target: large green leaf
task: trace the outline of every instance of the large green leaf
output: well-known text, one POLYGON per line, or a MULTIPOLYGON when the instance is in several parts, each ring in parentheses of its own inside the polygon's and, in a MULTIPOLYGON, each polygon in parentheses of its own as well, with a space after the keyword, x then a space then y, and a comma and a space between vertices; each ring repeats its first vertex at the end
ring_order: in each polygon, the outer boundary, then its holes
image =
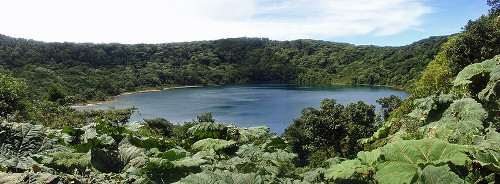
POLYGON ((498 83, 500 82, 500 54, 492 59, 483 61, 484 62, 472 64, 464 68, 457 76, 454 82, 457 94, 464 96, 472 97, 473 95, 477 95, 478 99, 482 101, 490 101, 492 96, 495 96, 499 89, 498 83))
POLYGON ((106 173, 111 173, 109 172, 117 173, 121 172, 125 165, 121 159, 120 154, 118 150, 112 150, 95 148, 91 150, 91 162, 94 168, 95 168, 101 172, 106 173))
POLYGON ((362 179, 361 176, 364 175, 368 175, 370 171, 374 171, 374 167, 378 160, 381 154, 381 149, 376 149, 369 152, 362 151, 357 153, 357 158, 351 160, 347 160, 342 162, 338 164, 332 165, 325 173, 325 178, 334 180, 341 179, 362 179))
POLYGON ((206 163, 207 161, 203 159, 190 157, 189 157, 176 161, 172 161, 172 162, 175 166, 176 167, 197 167, 201 165, 202 164, 206 163))
POLYGON ((498 62, 497 60, 500 58, 499 56, 495 57, 495 58, 478 63, 472 64, 466 67, 460 72, 459 73, 455 79, 454 84, 454 86, 466 85, 472 83, 471 78, 477 75, 484 73, 490 72, 495 66, 498 62))
POLYGON ((32 165, 37 163, 34 158, 47 158, 50 153, 61 151, 69 151, 69 149, 58 144, 59 140, 52 135, 49 135, 49 129, 41 125, 34 125, 26 123, 10 123, 4 122, 0 124, 0 167, 11 167, 19 169, 30 169, 32 165))
POLYGON ((497 151, 487 150, 483 150, 485 151, 478 151, 474 156, 476 160, 474 161, 480 163, 482 166, 487 168, 495 172, 500 172, 500 153, 497 151))
POLYGON ((61 152, 54 152, 56 153, 52 153, 50 158, 42 160, 42 163, 61 172, 71 173, 76 171, 81 172, 85 171, 87 169, 91 168, 91 162, 90 153, 81 153, 61 152))
POLYGON ((499 91, 500 75, 500 64, 493 68, 492 71, 490 73, 490 78, 488 83, 486 87, 479 93, 478 94, 478 98, 481 100, 485 101, 489 101, 492 96, 494 95, 498 95, 497 92, 499 91))
POLYGON ((361 162, 367 165, 372 165, 376 164, 377 161, 381 154, 381 149, 376 149, 369 152, 363 151, 358 152, 357 157, 361 162))
POLYGON ((216 151, 218 151, 227 148, 232 147, 236 145, 236 142, 231 140, 229 141, 218 139, 207 138, 207 139, 200 140, 194 143, 192 146, 193 149, 202 150, 202 151, 205 150, 213 149, 216 151))
POLYGON ((6 173, 0 172, 0 183, 7 184, 17 184, 22 182, 26 176, 25 174, 21 173, 6 173))
POLYGON ((438 105, 446 105, 452 102, 453 100, 453 96, 448 94, 442 94, 438 95, 432 95, 428 97, 414 100, 413 104, 415 105, 415 109, 410 113, 409 112, 408 116, 421 120, 427 120, 429 115, 432 114, 432 111, 437 111, 436 107, 438 107, 438 105))
POLYGON ((421 140, 410 140, 393 142, 381 148, 382 153, 381 162, 377 166, 378 171, 376 172, 375 177, 380 183, 410 183, 417 179, 417 174, 420 170, 420 165, 435 164, 433 165, 443 164, 450 162, 456 165, 465 165, 466 161, 470 160, 467 154, 472 150, 466 146, 451 144, 444 140, 438 139, 423 139, 421 140))
POLYGON ((252 184, 258 184, 269 183, 269 181, 265 182, 263 177, 259 175, 252 173, 245 174, 239 173, 233 173, 226 170, 223 171, 219 170, 214 171, 206 171, 196 174, 192 174, 182 179, 176 183, 183 184, 237 184, 241 183, 252 184))
POLYGON ((106 134, 103 134, 101 135, 95 139, 98 140, 101 144, 109 146, 115 144, 115 140, 113 139, 114 138, 106 134))
POLYGON ((348 160, 344 161, 329 168, 325 173, 325 178, 330 179, 336 180, 337 179, 348 179, 353 178, 356 173, 364 173, 368 171, 369 170, 368 166, 362 164, 362 162, 358 159, 354 159, 352 160, 348 160))
POLYGON ((453 118, 458 121, 480 121, 484 120, 487 116, 487 111, 482 108, 481 104, 480 104, 473 99, 469 98, 462 98, 464 99, 457 100, 452 103, 445 113, 444 117, 448 117, 453 118))
POLYGON ((90 142, 90 140, 97 138, 98 134, 96 128, 97 124, 95 123, 89 123, 81 128, 82 131, 84 131, 84 133, 81 137, 82 143, 86 143, 90 142))
POLYGON ((295 153, 291 153, 283 150, 276 150, 274 151, 264 152, 260 155, 261 159, 266 159, 270 162, 274 163, 276 165, 280 165, 284 163, 287 163, 292 162, 293 159, 297 158, 297 156, 295 153))
POLYGON ((269 138, 271 134, 270 129, 269 127, 265 126, 255 126, 257 127, 239 128, 238 129, 239 136, 238 141, 243 143, 252 142, 257 141, 255 140, 260 140, 269 138))
POLYGON ((317 169, 302 173, 301 175, 303 179, 303 181, 310 183, 318 183, 322 181, 323 179, 322 175, 325 173, 325 169, 323 168, 317 168, 317 169))
POLYGON ((42 184, 57 183, 82 183, 74 177, 70 175, 56 175, 48 173, 42 172, 35 173, 31 172, 17 173, 6 173, 0 172, 0 183, 5 184, 27 184, 38 183, 42 184))
POLYGON ((378 183, 385 184, 407 184, 412 183, 412 181, 416 180, 416 175, 418 171, 418 167, 415 167, 409 164, 400 164, 396 162, 384 162, 377 165, 378 170, 375 174, 374 178, 380 182, 378 183))
POLYGON ((168 151, 167 151, 162 154, 162 159, 164 159, 170 161, 178 160, 186 157, 187 155, 187 153, 186 152, 181 150, 172 149, 168 151))
POLYGON ((154 181, 158 183, 170 183, 176 181, 185 176, 195 171, 199 172, 199 166, 207 161, 196 157, 188 157, 188 153, 184 150, 172 149, 161 154, 161 158, 155 158, 157 157, 150 158, 146 165, 141 168, 141 172, 146 174, 150 180, 154 181))
POLYGON ((493 128, 488 128, 486 134, 484 135, 479 136, 474 136, 473 138, 473 142, 475 147, 480 150, 493 150, 500 151, 500 133, 499 133, 493 128))
POLYGON ((272 150, 268 150, 262 147, 257 146, 253 145, 242 145, 236 153, 242 160, 232 159, 232 161, 237 161, 240 166, 248 170, 250 166, 254 169, 249 170, 257 170, 273 175, 278 175, 294 168, 292 161, 298 156, 294 153, 291 153, 280 149, 272 150))
POLYGON ((137 147, 132 145, 128 143, 125 143, 121 142, 118 149, 120 154, 120 158, 121 158, 123 163, 126 165, 132 160, 137 157, 141 156, 145 156, 145 150, 142 148, 137 147))
POLYGON ((422 174, 419 183, 424 184, 445 184, 460 183, 464 183, 464 181, 456 174, 450 171, 450 168, 446 165, 441 166, 437 167, 432 165, 429 165, 422 170, 422 174))
POLYGON ((206 138, 224 138, 222 137, 223 135, 222 134, 226 133, 227 127, 225 124, 219 123, 206 122, 202 122, 195 125, 189 128, 188 131, 189 134, 201 139, 206 138))
POLYGON ((467 143, 471 141, 473 135, 477 134, 484 129, 483 122, 488 116, 486 110, 477 102, 473 99, 469 98, 462 98, 464 99, 457 100, 452 103, 448 109, 444 112, 443 116, 439 121, 431 123, 427 127, 437 127, 436 137, 451 140, 462 143, 467 143))

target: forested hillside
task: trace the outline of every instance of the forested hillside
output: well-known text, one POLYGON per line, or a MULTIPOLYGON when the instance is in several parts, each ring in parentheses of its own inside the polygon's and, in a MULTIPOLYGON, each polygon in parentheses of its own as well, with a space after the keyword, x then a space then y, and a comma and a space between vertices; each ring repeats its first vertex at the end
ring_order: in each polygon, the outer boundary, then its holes
POLYGON ((73 102, 83 102, 89 100, 103 100, 108 96, 119 95, 121 92, 174 85, 218 85, 242 82, 257 82, 274 81, 319 84, 354 84, 387 85, 397 87, 406 87, 420 77, 420 73, 438 52, 442 44, 447 41, 448 36, 434 37, 419 41, 407 46, 397 47, 357 46, 349 44, 312 40, 279 41, 257 38, 240 38, 183 43, 127 45, 123 44, 57 43, 46 43, 32 40, 18 39, 0 35, 0 72, 24 80, 29 84, 32 95, 40 95, 46 93, 50 86, 54 87, 68 94, 73 102))
MULTIPOLYGON (((187 183, 191 184, 220 183, 377 183, 385 184, 418 183, 452 183, 491 184, 500 183, 500 49, 500 1, 488 0, 492 8, 488 14, 468 23, 462 32, 447 39, 438 37, 403 47, 383 47, 359 46, 307 40, 279 42, 262 39, 238 39, 158 45, 145 45, 46 43, 2 37, 4 48, 1 57, 3 64, 0 82, 0 183, 187 183), (411 95, 406 101, 393 96, 377 100, 382 108, 379 114, 375 114, 375 107, 364 103, 339 104, 335 99, 324 99, 319 109, 309 107, 302 110, 301 116, 296 118, 281 136, 277 136, 266 127, 239 127, 215 122, 210 113, 201 115, 192 121, 175 125, 162 118, 127 123, 133 109, 112 109, 105 111, 76 111, 66 105, 75 99, 83 100, 94 99, 99 96, 77 95, 98 93, 102 96, 117 94, 123 90, 168 85, 201 84, 206 85, 248 81, 270 81, 274 80, 298 82, 329 83, 345 80, 359 82, 364 73, 347 73, 357 71, 374 75, 378 73, 370 68, 395 66, 401 62, 387 62, 393 58, 398 61, 402 56, 401 64, 424 55, 410 55, 414 52, 431 53, 424 45, 446 41, 435 58, 432 54, 424 57, 432 60, 423 71, 398 82, 381 80, 379 84, 403 85, 412 86, 411 95), (105 48, 115 45, 115 54, 105 48), (343 55, 349 47, 354 55, 343 55), (158 54, 160 49, 174 56, 158 54), (374 64, 362 68, 361 62, 374 64), (297 50, 292 55, 285 50, 297 50), (321 50, 326 54, 320 57, 321 50), (327 78, 314 78, 323 75, 327 78)), ((410 69, 398 65, 403 73, 397 74, 399 67, 383 75, 406 76, 412 73, 410 69)))

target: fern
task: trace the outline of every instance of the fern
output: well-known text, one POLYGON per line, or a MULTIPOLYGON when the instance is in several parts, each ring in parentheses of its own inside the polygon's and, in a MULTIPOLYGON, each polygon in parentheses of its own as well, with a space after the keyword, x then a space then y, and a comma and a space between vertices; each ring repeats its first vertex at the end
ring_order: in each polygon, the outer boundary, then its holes
POLYGON ((188 131, 189 134, 196 137, 197 139, 212 138, 226 138, 227 130, 227 126, 223 124, 219 123, 206 122, 202 122, 195 125, 189 128, 188 131))

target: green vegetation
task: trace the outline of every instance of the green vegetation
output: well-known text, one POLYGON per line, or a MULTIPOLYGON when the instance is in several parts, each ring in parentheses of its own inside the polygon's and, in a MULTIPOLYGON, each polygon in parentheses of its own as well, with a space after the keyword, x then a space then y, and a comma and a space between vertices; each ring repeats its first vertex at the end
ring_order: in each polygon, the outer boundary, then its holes
POLYGON ((432 183, 500 183, 500 47, 498 1, 487 1, 492 7, 489 14, 467 24, 463 32, 453 36, 443 45, 439 53, 418 78, 420 69, 410 70, 404 67, 424 67, 426 59, 433 58, 434 48, 447 38, 437 37, 400 48, 361 46, 306 40, 278 42, 261 39, 231 39, 203 42, 149 45, 47 43, 0 37, 0 55, 2 71, 18 79, 0 74, 0 183, 432 183), (210 113, 201 115, 191 122, 175 125, 164 119, 150 119, 139 122, 126 123, 134 109, 98 111, 76 111, 67 106, 71 102, 100 99, 126 90, 167 85, 202 84, 206 85, 250 81, 268 81, 272 80, 319 83, 334 83, 342 80, 357 83, 367 83, 409 86, 414 80, 412 96, 404 101, 393 96, 377 100, 383 106, 379 115, 375 114, 375 108, 362 102, 341 105, 333 99, 322 100, 320 109, 305 108, 280 138, 266 127, 241 128, 216 122, 210 113), (431 55, 417 55, 400 60, 392 57, 406 56, 410 53, 426 53, 431 55), (376 79, 382 73, 395 78, 376 79), (417 62, 412 58, 427 58, 417 62), (84 78, 83 72, 89 72, 88 78, 84 78))
POLYGON ((49 99, 61 103, 72 103, 90 101, 100 101, 123 92, 180 85, 217 85, 244 82, 278 81, 286 82, 322 84, 354 84, 387 85, 397 87, 407 87, 420 77, 420 73, 438 52, 442 44, 447 41, 448 37, 433 37, 419 41, 407 46, 397 47, 358 46, 348 44, 311 40, 279 41, 257 38, 241 38, 182 43, 124 45, 126 44, 47 43, 9 37, 0 35, 0 72, 27 81, 31 95, 49 99))
POLYGON ((3 98, 0 98, 0 117, 5 117, 10 114, 16 113, 18 114, 20 109, 23 109, 25 104, 24 104, 27 88, 26 84, 15 80, 13 78, 4 76, 5 75, 0 75, 0 96, 3 98))
MULTIPOLYGON (((382 128, 371 138, 376 139, 387 137, 388 134, 396 133, 404 122, 404 117, 416 108, 415 100, 420 99, 424 99, 430 96, 438 96, 441 94, 453 93, 455 77, 467 66, 471 64, 479 63, 485 60, 493 58, 496 55, 500 54, 500 48, 497 46, 500 45, 500 12, 494 5, 489 12, 489 13, 474 21, 469 21, 465 27, 462 33, 454 35, 444 44, 439 52, 422 73, 421 77, 417 82, 413 84, 411 90, 412 94, 396 109, 389 120, 385 122, 382 128)), ((477 75, 473 80, 481 80, 485 81, 489 80, 487 76, 481 76, 477 75)), ((484 89, 480 85, 474 88, 484 89)))
POLYGON ((283 138, 287 140, 292 147, 294 152, 298 153, 300 165, 306 165, 310 162, 314 166, 319 165, 328 158, 335 156, 350 158, 363 148, 356 143, 358 139, 370 136, 375 130, 375 119, 374 106, 367 105, 361 101, 355 104, 350 104, 346 106, 340 104, 336 104, 336 100, 326 99, 321 102, 321 110, 310 108, 306 108, 302 110, 302 115, 297 119, 295 119, 293 124, 288 127, 283 134, 283 138))

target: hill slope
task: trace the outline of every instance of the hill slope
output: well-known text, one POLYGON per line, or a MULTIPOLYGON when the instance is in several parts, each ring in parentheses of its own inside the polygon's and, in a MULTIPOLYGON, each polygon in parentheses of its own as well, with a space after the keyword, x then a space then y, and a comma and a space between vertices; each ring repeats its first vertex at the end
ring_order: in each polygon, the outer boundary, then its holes
POLYGON ((448 36, 433 37, 419 41, 407 46, 397 47, 357 46, 349 44, 313 40, 275 41, 259 38, 240 38, 181 43, 127 45, 123 44, 59 43, 48 43, 23 39, 18 39, 0 35, 0 72, 27 80, 33 94, 41 95, 48 91, 49 86, 54 86, 74 97, 75 102, 90 100, 103 100, 107 96, 118 95, 120 92, 171 85, 215 85, 244 82, 280 81, 285 82, 327 84, 355 84, 386 85, 398 87, 404 87, 414 82, 429 62, 434 58, 443 43, 447 41, 448 36))

